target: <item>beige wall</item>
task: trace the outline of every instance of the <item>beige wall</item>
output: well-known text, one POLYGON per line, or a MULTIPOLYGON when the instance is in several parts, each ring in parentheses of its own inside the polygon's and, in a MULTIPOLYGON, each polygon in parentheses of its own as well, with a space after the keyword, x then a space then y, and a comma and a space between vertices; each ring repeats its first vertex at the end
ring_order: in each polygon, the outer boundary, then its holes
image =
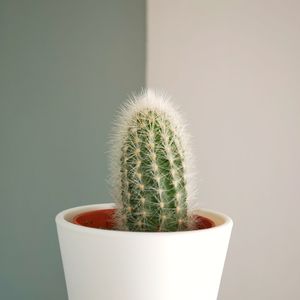
POLYGON ((265 300, 300 299, 300 232, 299 228, 300 190, 300 19, 300 1, 272 1, 256 0, 250 1, 148 0, 148 86, 163 89, 173 95, 188 119, 194 139, 194 150, 197 159, 199 194, 199 200, 203 206, 221 210, 231 215, 235 222, 231 245, 224 273, 219 299, 226 300, 265 300))

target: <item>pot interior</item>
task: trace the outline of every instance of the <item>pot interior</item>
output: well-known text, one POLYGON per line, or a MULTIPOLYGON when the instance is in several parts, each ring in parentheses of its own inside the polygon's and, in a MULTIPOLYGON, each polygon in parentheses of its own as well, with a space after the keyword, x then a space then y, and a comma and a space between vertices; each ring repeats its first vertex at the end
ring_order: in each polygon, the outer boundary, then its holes
MULTIPOLYGON (((92 228, 103 229, 107 229, 109 230, 114 229, 114 220, 115 208, 111 209, 94 210, 86 212, 76 215, 73 219, 73 223, 75 224, 92 228)), ((215 226, 215 222, 210 219, 199 215, 194 215, 193 217, 195 220, 197 230, 198 229, 207 229, 215 226)))

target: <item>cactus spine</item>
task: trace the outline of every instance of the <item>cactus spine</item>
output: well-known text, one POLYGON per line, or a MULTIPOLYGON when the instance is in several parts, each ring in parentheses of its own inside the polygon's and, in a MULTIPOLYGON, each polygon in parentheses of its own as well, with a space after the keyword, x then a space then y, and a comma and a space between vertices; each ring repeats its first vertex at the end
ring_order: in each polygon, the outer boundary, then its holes
POLYGON ((163 98, 148 90, 138 98, 128 104, 123 112, 119 126, 121 133, 115 141, 120 150, 117 156, 113 158, 114 169, 119 183, 116 190, 117 211, 116 216, 118 229, 134 231, 174 231, 187 229, 188 223, 188 198, 186 178, 185 151, 181 137, 181 129, 174 115, 174 110, 163 98))

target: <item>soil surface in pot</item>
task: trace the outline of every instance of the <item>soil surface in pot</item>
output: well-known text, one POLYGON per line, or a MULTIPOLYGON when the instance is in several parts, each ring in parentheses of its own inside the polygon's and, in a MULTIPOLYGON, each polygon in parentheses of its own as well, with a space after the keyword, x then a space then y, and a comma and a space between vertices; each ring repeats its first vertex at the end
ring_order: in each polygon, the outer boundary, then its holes
MULTIPOLYGON (((114 229, 114 223, 113 219, 115 211, 115 209, 103 209, 101 210, 96 210, 85 212, 75 216, 73 219, 73 223, 79 225, 87 227, 95 228, 100 229, 106 229, 110 230, 114 229)), ((197 228, 198 229, 207 229, 215 226, 214 222, 208 218, 199 215, 195 215, 197 216, 194 216, 196 222, 197 228)))

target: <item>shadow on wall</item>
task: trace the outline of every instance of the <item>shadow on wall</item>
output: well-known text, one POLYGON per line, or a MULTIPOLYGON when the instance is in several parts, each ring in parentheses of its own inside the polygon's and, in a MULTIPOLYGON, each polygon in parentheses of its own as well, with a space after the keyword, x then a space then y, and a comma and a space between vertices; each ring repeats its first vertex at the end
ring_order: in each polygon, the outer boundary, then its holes
POLYGON ((57 299, 67 299, 54 220, 56 213, 65 208, 83 204, 109 202, 109 197, 105 181, 107 176, 106 151, 106 144, 113 117, 119 105, 132 90, 138 90, 144 86, 145 60, 145 1, 93 1, 77 2, 64 0, 59 2, 46 2, 0 1, 0 37, 1 41, 0 61, 1 65, 0 78, 0 135, 1 141, 0 172, 1 229, 0 282, 1 298, 8 300, 57 299))

